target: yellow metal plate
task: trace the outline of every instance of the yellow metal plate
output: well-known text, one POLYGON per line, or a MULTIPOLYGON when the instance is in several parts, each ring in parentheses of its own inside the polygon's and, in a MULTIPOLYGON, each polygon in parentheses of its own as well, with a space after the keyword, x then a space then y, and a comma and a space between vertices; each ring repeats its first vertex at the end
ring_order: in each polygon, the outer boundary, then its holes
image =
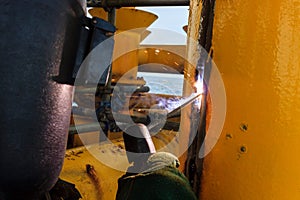
MULTIPOLYGON (((64 163, 60 178, 74 184, 81 194, 84 200, 114 200, 116 195, 118 185, 117 184, 118 178, 122 176, 129 165, 124 148, 124 143, 122 138, 110 140, 112 141, 108 143, 92 144, 85 147, 80 147, 68 150, 67 151, 65 156, 64 163), (96 185, 86 172, 86 165, 89 164, 93 166, 100 183, 100 187, 96 185), (109 163, 112 163, 120 169, 125 169, 121 171, 111 168, 109 163), (107 162, 106 163, 102 163, 104 157, 107 162), (102 157, 100 162, 96 157, 102 157)), ((161 150, 169 152, 175 152, 178 145, 177 142, 174 138, 178 132, 172 131, 164 130, 152 137, 156 150, 161 150)))
MULTIPOLYGON (((139 28, 142 28, 150 26, 158 17, 158 16, 152 13, 132 8, 121 8, 116 10, 116 28, 119 30, 127 30, 139 28)), ((102 8, 94 8, 89 10, 89 13, 93 16, 101 18, 105 20, 107 20, 107 12, 102 8)))
POLYGON ((300 53, 300 0, 261 0, 241 1, 234 0, 232 1, 216 1, 213 37, 214 60, 222 75, 226 89, 227 97, 227 116, 221 137, 213 150, 204 160, 204 169, 201 190, 201 199, 221 200, 296 200, 300 199, 300 161, 299 157, 300 149, 300 53))

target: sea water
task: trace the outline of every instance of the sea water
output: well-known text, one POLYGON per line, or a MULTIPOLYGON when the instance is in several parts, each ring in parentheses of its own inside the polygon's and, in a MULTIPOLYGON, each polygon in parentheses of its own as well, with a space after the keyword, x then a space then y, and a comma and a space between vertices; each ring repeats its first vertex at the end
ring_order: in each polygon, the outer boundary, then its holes
POLYGON ((145 72, 138 72, 137 76, 139 77, 143 77, 146 82, 146 87, 147 85, 150 89, 149 93, 158 94, 162 94, 178 96, 182 96, 183 90, 184 75, 182 74, 161 73, 145 72))

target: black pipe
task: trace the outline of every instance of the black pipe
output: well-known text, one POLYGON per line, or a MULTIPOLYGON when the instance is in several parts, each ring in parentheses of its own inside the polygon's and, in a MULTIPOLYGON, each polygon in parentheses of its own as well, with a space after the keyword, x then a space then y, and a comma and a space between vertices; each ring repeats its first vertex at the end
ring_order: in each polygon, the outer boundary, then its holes
POLYGON ((90 7, 102 7, 106 8, 119 7, 131 7, 150 6, 189 6, 190 0, 87 0, 87 6, 90 7))
POLYGON ((75 59, 81 26, 81 19, 85 14, 82 7, 86 5, 83 0, 29 0, 17 1, 3 0, 0 4, 0 30, 1 34, 0 53, 1 64, 0 69, 0 131, 0 200, 34 200, 38 199, 51 189, 57 180, 62 167, 66 146, 71 109, 73 87, 55 82, 51 77, 72 73, 72 69, 75 59))

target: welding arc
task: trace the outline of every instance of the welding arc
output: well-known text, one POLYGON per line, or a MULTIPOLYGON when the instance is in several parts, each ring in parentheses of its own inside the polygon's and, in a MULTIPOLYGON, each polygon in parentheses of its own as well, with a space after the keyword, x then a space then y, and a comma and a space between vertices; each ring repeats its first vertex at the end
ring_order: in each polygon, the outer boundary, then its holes
MULTIPOLYGON (((172 118, 175 114, 176 116, 179 111, 180 113, 180 110, 186 106, 191 103, 202 95, 202 93, 197 94, 193 93, 191 96, 186 99, 184 103, 183 103, 179 106, 175 108, 169 112, 168 111, 167 118, 172 118)), ((157 123, 155 124, 150 127, 149 126, 149 131, 150 131, 157 128, 160 124, 161 123, 157 123)))

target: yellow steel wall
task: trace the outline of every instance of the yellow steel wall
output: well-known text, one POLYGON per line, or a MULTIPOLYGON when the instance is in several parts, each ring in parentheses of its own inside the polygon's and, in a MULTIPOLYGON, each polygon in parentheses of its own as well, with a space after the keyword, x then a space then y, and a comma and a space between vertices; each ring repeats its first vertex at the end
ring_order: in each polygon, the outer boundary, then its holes
POLYGON ((226 89, 227 99, 227 116, 221 137, 213 150, 205 159, 200 199, 219 200, 300 200, 300 0, 216 0, 215 17, 213 37, 214 60, 222 75, 226 89))
MULTIPOLYGON (((138 51, 132 51, 139 49, 139 45, 145 29, 153 23, 158 17, 154 14, 142 10, 138 10, 133 8, 121 8, 116 11, 116 25, 117 30, 116 34, 118 35, 115 39, 114 51, 112 69, 112 73, 119 78, 125 74, 130 77, 126 78, 136 79, 138 62, 138 51), (122 52, 126 52, 131 51, 117 58, 115 57, 122 52), (122 32, 122 34, 118 34, 122 32)), ((101 18, 106 20, 108 16, 104 9, 100 8, 94 8, 89 10, 89 12, 92 16, 101 18)))

